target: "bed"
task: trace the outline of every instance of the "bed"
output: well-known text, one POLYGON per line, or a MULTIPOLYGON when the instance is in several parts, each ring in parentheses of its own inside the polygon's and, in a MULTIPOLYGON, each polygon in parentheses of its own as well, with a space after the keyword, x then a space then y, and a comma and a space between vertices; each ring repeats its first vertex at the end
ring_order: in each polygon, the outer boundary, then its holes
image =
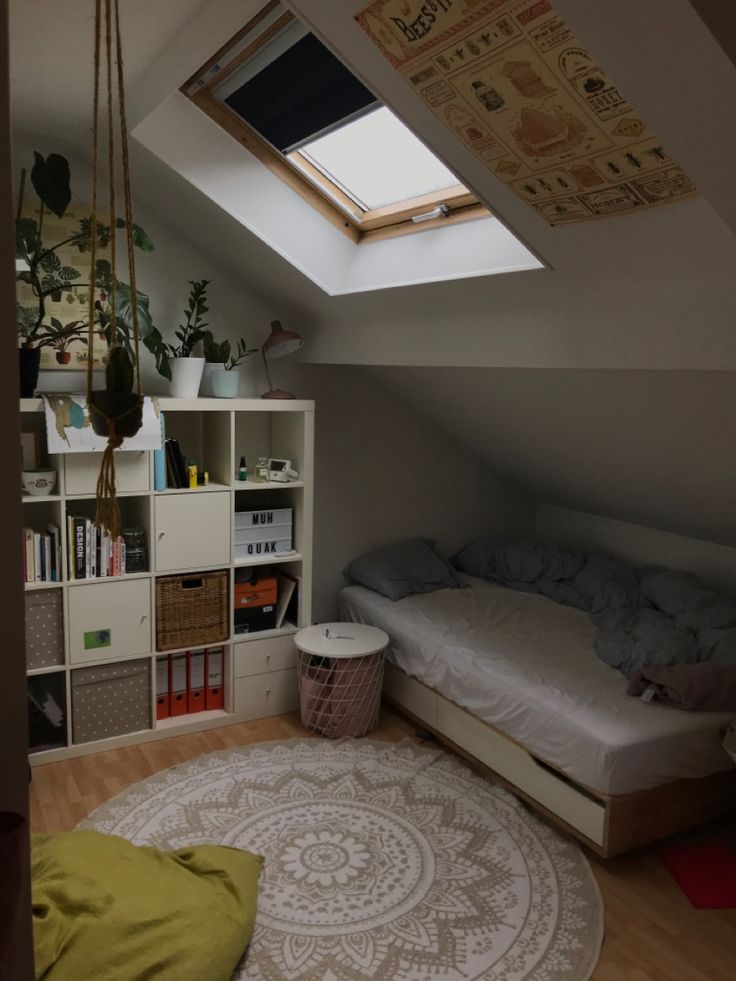
POLYGON ((604 856, 612 855, 718 815, 736 805, 736 769, 722 746, 722 736, 733 715, 707 712, 690 713, 626 696, 626 680, 594 656, 595 627, 586 614, 538 595, 516 591, 465 575, 469 589, 444 589, 394 602, 360 585, 345 587, 340 594, 340 617, 381 627, 390 635, 385 693, 388 700, 465 754, 489 768, 510 787, 604 856))

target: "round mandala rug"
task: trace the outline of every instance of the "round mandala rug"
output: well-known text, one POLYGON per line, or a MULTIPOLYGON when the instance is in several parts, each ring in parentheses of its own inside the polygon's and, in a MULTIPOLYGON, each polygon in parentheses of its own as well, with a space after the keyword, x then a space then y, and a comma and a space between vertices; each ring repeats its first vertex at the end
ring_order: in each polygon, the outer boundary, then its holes
POLYGON ((602 906, 597 886, 581 850, 536 818, 510 793, 471 772, 451 755, 405 742, 294 740, 214 752, 152 776, 102 806, 79 826, 167 849, 206 843, 246 849, 266 856, 254 937, 235 978, 239 981, 461 981, 587 981, 597 961, 602 937, 602 906))

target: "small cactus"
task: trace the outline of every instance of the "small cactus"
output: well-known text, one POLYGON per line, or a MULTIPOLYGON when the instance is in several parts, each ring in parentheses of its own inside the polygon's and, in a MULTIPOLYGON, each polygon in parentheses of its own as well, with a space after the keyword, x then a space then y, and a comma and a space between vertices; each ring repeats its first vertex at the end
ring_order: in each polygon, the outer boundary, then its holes
POLYGON ((132 394, 134 383, 134 369, 129 352, 123 346, 115 346, 110 349, 107 360, 106 371, 106 391, 122 394, 132 394))

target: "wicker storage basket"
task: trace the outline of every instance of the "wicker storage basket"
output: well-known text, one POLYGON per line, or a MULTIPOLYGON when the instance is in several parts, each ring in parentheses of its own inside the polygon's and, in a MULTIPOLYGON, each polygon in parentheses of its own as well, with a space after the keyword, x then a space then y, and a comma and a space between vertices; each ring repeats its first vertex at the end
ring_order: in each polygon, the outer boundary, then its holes
POLYGON ((219 571, 206 573, 156 578, 156 647, 161 651, 219 643, 227 640, 229 636, 229 609, 228 605, 229 571, 219 571))

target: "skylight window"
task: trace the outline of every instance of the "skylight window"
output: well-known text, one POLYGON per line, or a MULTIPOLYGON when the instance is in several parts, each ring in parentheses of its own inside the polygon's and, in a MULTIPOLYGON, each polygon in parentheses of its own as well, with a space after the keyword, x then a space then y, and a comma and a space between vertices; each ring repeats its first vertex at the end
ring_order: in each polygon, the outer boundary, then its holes
POLYGON ((356 243, 404 232, 488 216, 489 212, 478 200, 344 64, 276 0, 271 0, 229 43, 217 52, 182 89, 185 95, 356 243))
POLYGON ((453 173, 438 160, 387 107, 381 107, 307 143, 288 157, 299 166, 303 157, 341 189, 365 212, 404 202, 434 192, 462 187, 453 173))

